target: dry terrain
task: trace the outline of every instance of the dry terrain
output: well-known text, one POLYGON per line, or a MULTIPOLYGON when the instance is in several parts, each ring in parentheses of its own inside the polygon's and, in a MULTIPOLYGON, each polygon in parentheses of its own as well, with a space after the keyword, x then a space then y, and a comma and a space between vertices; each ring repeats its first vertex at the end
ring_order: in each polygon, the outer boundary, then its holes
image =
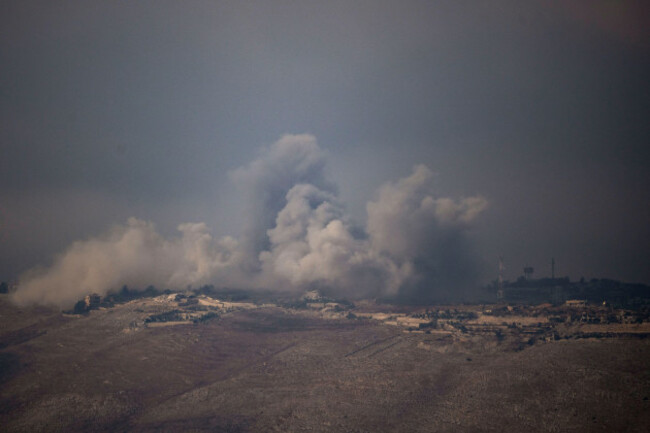
POLYGON ((225 303, 205 296, 188 303, 170 296, 138 299, 108 308, 95 309, 84 315, 73 315, 46 308, 16 308, 9 303, 6 295, 0 295, 0 425, 3 432, 125 431, 134 432, 314 432, 534 432, 647 431, 650 420, 650 340, 646 323, 607 325, 572 323, 569 316, 549 322, 550 312, 510 311, 496 316, 483 306, 437 309, 435 326, 430 326, 432 314, 419 308, 376 306, 369 302, 346 308, 325 301, 301 308, 257 303, 225 303), (150 319, 167 316, 168 321, 150 319))

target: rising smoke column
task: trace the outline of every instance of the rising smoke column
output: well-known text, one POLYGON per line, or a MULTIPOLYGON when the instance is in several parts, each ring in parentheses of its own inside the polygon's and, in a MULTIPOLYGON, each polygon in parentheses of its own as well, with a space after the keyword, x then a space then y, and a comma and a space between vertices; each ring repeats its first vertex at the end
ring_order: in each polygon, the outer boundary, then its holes
POLYGON ((328 182, 324 173, 326 162, 326 154, 318 145, 315 137, 308 134, 291 135, 287 134, 261 151, 259 157, 248 164, 231 172, 230 177, 237 186, 242 189, 247 199, 247 214, 241 246, 247 259, 243 264, 249 272, 260 271, 259 253, 269 247, 267 232, 274 225, 277 214, 284 206, 286 194, 295 184, 306 183, 327 191, 334 191, 334 186, 328 182))
POLYGON ((401 288, 401 294, 407 297, 424 300, 457 300, 462 293, 457 292, 472 283, 470 278, 475 267, 470 249, 464 236, 471 223, 487 206, 487 201, 481 197, 472 197, 455 200, 448 198, 435 198, 433 190, 433 172, 424 165, 417 165, 410 176, 393 183, 387 183, 380 188, 378 199, 367 204, 368 221, 367 229, 371 243, 371 248, 379 254, 386 254, 398 266, 411 268, 411 277, 401 288))
POLYGON ((314 288, 354 297, 369 294, 378 294, 387 289, 395 291, 399 285, 398 277, 391 261, 374 255, 367 242, 357 239, 351 234, 350 225, 336 196, 336 187, 325 177, 326 155, 311 134, 286 135, 261 152, 259 158, 231 173, 231 177, 249 196, 251 215, 242 240, 242 248, 246 257, 244 266, 250 277, 246 284, 264 287, 306 289, 314 288))
POLYGON ((325 177, 326 154, 311 135, 286 135, 263 150, 257 159, 231 173, 231 178, 248 196, 250 217, 241 240, 230 237, 215 240, 204 223, 185 223, 178 226, 180 236, 168 239, 157 233, 152 223, 130 218, 125 225, 114 227, 102 236, 76 242, 55 259, 51 267, 31 270, 21 276, 14 300, 20 304, 35 303, 69 306, 89 292, 105 294, 123 287, 143 288, 152 285, 164 289, 178 289, 205 284, 238 288, 261 288, 281 290, 301 290, 318 288, 326 292, 351 298, 373 296, 406 296, 412 299, 432 300, 456 288, 472 266, 464 235, 471 223, 486 207, 487 201, 479 196, 457 200, 434 197, 432 172, 423 165, 416 166, 411 176, 381 186, 376 200, 368 203, 366 233, 357 234, 337 197, 335 186, 325 177))
POLYGON ((287 193, 286 200, 287 204, 277 215, 275 227, 268 231, 270 249, 260 254, 264 275, 273 279, 275 284, 289 284, 294 287, 305 288, 319 288, 324 291, 350 297, 377 296, 387 292, 395 293, 399 287, 404 276, 391 260, 373 250, 368 240, 355 238, 339 204, 333 194, 321 190, 310 184, 298 184, 287 193))

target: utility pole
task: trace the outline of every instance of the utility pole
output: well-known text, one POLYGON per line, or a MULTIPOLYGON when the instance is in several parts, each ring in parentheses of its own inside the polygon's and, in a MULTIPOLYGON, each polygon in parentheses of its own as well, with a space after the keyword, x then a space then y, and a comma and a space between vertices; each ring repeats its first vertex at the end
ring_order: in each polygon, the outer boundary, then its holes
POLYGON ((504 296, 503 289, 503 270, 505 269, 502 256, 498 256, 498 269, 497 290, 497 299, 501 300, 504 296))
POLYGON ((555 277, 555 261, 553 257, 551 261, 552 271, 552 278, 554 281, 555 277))

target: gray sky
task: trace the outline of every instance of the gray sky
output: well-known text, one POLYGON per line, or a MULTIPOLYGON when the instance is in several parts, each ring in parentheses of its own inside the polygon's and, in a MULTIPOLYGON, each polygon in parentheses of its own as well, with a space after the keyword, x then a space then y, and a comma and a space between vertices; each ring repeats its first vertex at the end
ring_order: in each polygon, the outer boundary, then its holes
POLYGON ((558 275, 613 278, 650 284, 649 125, 650 9, 644 1, 326 1, 221 1, 57 2, 3 1, 0 10, 0 279, 10 279, 34 265, 44 264, 73 241, 95 235, 131 216, 155 222, 161 233, 173 233, 178 223, 203 220, 216 235, 239 235, 246 206, 228 174, 259 156, 259 149, 288 133, 312 133, 328 155, 327 171, 351 217, 364 222, 367 203, 381 184, 408 175, 416 164, 424 163, 436 173, 437 191, 442 197, 484 196, 490 204, 468 233, 483 264, 483 281, 495 278, 497 255, 504 255, 508 278, 516 278, 525 264, 535 266, 538 277, 550 274, 550 259, 555 256, 558 275))

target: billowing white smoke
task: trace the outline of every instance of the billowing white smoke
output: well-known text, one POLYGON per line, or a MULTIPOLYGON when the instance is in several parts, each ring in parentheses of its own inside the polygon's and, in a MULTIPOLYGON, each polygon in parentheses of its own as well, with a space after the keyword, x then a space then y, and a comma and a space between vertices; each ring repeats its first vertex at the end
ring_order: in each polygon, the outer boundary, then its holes
POLYGON ((297 184, 287 194, 285 207, 278 213, 275 226, 268 231, 270 250, 261 252, 260 257, 264 273, 274 279, 276 284, 288 284, 294 287, 308 287, 312 285, 318 285, 341 294, 356 295, 380 294, 384 292, 395 292, 405 276, 390 259, 377 253, 368 240, 356 239, 352 234, 349 226, 344 219, 341 207, 337 204, 334 196, 309 184, 297 184))
POLYGON ((284 205, 286 193, 296 184, 307 183, 326 190, 333 190, 333 186, 327 182, 323 171, 326 163, 325 153, 318 145, 314 136, 306 134, 286 135, 270 146, 262 150, 260 157, 245 166, 233 171, 231 175, 232 180, 242 189, 247 197, 249 205, 247 212, 248 220, 241 243, 247 259, 243 264, 248 272, 259 270, 258 253, 269 247, 267 231, 272 226, 278 213, 284 205))
POLYGON ((425 300, 436 299, 457 300, 462 293, 454 293, 449 291, 464 289, 463 284, 469 284, 475 267, 470 249, 466 246, 463 234, 470 224, 487 206, 487 201, 481 197, 473 197, 456 200, 448 198, 433 198, 433 174, 425 165, 417 165, 410 176, 395 183, 388 183, 380 188, 378 200, 367 204, 368 221, 367 228, 372 250, 387 256, 399 267, 409 267, 411 271, 409 280, 403 282, 401 289, 403 295, 425 300))
POLYGON ((221 274, 221 270, 230 268, 236 257, 237 242, 230 237, 214 242, 204 223, 189 223, 180 225, 181 237, 169 240, 163 238, 155 230, 153 224, 130 217, 126 225, 113 227, 105 236, 73 243, 64 253, 57 257, 50 268, 30 270, 21 277, 18 290, 13 299, 22 304, 34 302, 64 306, 71 304, 86 294, 95 292, 102 294, 125 286, 144 288, 151 285, 162 288, 176 288, 208 283, 212 276, 221 274))
POLYGON ((102 294, 118 290, 124 285, 135 288, 143 288, 152 285, 162 289, 176 289, 207 284, 240 288, 297 289, 317 288, 347 297, 434 293, 439 287, 446 287, 461 274, 457 270, 468 266, 462 241, 463 233, 470 223, 486 206, 485 198, 477 197, 463 199, 433 198, 431 170, 420 164, 409 177, 382 186, 376 201, 368 203, 367 235, 357 236, 336 197, 335 189, 324 176, 325 156, 312 135, 286 135, 263 151, 258 159, 232 173, 232 179, 244 188, 251 200, 251 219, 241 240, 230 238, 214 239, 204 223, 179 224, 180 237, 165 239, 156 232, 153 224, 132 218, 123 226, 114 227, 104 236, 74 243, 47 268, 30 270, 21 277, 14 298, 17 303, 38 303, 68 306, 91 291, 102 294))

